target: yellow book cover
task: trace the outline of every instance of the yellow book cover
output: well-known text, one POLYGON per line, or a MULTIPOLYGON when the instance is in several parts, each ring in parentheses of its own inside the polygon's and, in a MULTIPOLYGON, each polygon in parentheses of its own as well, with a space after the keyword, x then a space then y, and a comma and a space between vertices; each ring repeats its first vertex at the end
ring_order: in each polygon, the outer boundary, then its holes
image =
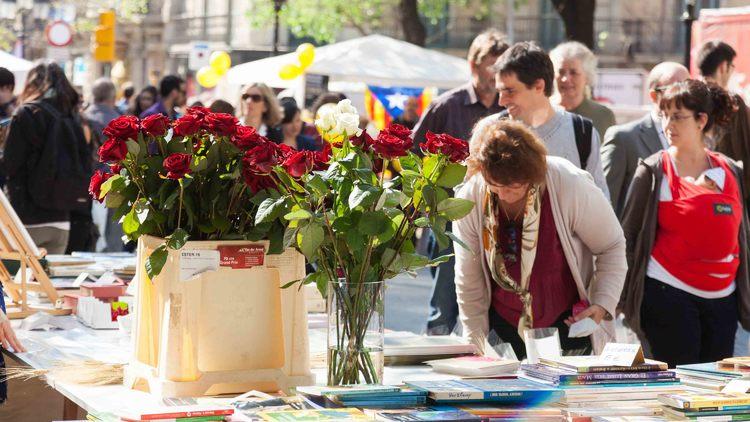
POLYGON ((299 421, 347 421, 370 420, 363 412, 358 409, 352 408, 340 408, 336 409, 316 409, 300 410, 278 411, 268 411, 258 412, 264 421, 276 422, 299 421))
POLYGON ((673 394, 659 395, 658 400, 662 403, 676 408, 685 409, 717 408, 717 410, 721 410, 726 407, 733 406, 750 406, 750 394, 744 393, 686 393, 684 394, 673 394))

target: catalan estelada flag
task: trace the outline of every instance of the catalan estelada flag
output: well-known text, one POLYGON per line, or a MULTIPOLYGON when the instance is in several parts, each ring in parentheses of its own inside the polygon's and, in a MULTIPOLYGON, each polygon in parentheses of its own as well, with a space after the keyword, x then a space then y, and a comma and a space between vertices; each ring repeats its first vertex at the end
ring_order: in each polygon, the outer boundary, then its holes
POLYGON ((420 101, 420 106, 418 112, 421 115, 423 111, 427 108, 432 100, 433 93, 434 89, 428 88, 396 87, 386 87, 368 86, 365 90, 365 106, 368 117, 380 131, 392 121, 399 118, 404 110, 406 100, 410 97, 417 97, 420 101))

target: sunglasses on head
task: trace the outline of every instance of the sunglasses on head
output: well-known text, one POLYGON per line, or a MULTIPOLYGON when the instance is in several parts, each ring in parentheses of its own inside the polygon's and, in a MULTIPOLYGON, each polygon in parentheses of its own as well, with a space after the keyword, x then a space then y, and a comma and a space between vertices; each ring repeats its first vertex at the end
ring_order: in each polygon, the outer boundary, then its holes
POLYGON ((243 101, 248 101, 246 100, 250 99, 254 102, 259 102, 263 101, 263 96, 259 94, 243 94, 241 98, 242 98, 243 101))

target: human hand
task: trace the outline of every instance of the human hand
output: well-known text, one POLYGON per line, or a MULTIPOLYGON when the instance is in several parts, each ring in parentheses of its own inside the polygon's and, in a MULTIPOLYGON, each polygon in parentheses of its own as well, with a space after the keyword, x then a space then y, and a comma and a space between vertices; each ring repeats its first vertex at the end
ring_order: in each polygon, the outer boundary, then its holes
POLYGON ((569 326, 574 323, 589 317, 596 323, 599 324, 606 315, 607 311, 599 305, 592 305, 587 308, 574 316, 569 316, 564 322, 569 326))
POLYGON ((11 325, 10 321, 4 313, 0 309, 0 346, 5 349, 9 349, 9 345, 17 353, 26 352, 26 350, 17 338, 11 325))

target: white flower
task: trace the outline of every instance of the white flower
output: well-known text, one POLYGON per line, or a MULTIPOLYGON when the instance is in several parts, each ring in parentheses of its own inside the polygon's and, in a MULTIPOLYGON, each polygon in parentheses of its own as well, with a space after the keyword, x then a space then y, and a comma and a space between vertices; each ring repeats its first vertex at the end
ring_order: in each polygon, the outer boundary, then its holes
POLYGON ((359 117, 357 114, 345 113, 343 114, 339 114, 336 118, 336 124, 332 131, 331 130, 332 134, 345 134, 348 136, 357 134, 360 132, 359 127, 359 117))
POLYGON ((315 124, 320 130, 325 131, 329 131, 335 127, 338 113, 336 109, 333 105, 326 104, 320 108, 317 114, 317 119, 315 120, 315 124))
POLYGON ((336 110, 341 114, 353 114, 358 115, 358 112, 356 108, 351 104, 351 100, 347 99, 344 99, 339 102, 336 106, 336 110))

